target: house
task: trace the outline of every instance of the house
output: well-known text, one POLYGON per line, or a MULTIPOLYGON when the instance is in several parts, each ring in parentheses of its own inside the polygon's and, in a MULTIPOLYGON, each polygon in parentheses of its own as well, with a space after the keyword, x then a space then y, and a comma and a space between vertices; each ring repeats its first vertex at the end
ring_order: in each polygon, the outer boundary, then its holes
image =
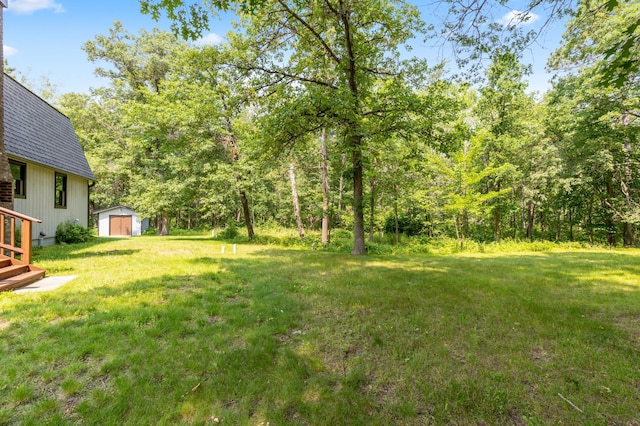
POLYGON ((95 211, 94 214, 98 214, 98 236, 140 236, 143 232, 149 228, 149 218, 142 219, 131 207, 121 205, 95 211))
POLYGON ((4 73, 4 143, 14 181, 14 210, 24 215, 40 219, 42 223, 33 223, 32 238, 33 244, 49 245, 54 243, 56 229, 61 222, 70 221, 88 227, 89 213, 89 188, 93 183, 94 177, 69 118, 64 115, 38 96, 4 73))

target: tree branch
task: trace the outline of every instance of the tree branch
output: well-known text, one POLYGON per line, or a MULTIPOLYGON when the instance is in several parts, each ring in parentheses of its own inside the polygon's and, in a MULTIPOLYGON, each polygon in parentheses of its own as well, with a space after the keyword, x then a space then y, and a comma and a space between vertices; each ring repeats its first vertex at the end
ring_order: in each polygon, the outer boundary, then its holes
POLYGON ((240 65, 236 64, 235 67, 243 71, 260 71, 267 74, 282 77, 284 77, 277 81, 280 82, 285 78, 289 78, 293 81, 297 81, 301 82, 310 83, 326 87, 333 89, 337 89, 335 86, 325 81, 320 80, 301 76, 285 72, 286 71, 280 70, 268 69, 262 66, 258 65, 240 65))
POLYGON ((291 17, 292 17, 305 27, 322 46, 335 63, 339 64, 340 60, 339 58, 326 42, 323 37, 300 16, 288 7, 284 0, 278 0, 278 2, 291 17))

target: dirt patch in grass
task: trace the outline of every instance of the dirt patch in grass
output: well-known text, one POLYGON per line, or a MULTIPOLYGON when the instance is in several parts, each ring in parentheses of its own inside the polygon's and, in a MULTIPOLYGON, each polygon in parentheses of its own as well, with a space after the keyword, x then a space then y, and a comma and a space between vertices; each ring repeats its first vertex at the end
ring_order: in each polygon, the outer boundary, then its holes
POLYGON ((551 362, 552 358, 551 354, 543 348, 536 348, 531 351, 531 358, 535 361, 539 363, 547 364, 547 363, 551 362))
POLYGON ((635 313, 631 315, 619 315, 615 316, 613 320, 613 324, 619 329, 620 329, 629 335, 629 340, 633 343, 636 348, 640 348, 640 313, 635 313))
POLYGON ((8 328, 12 323, 11 321, 0 320, 0 331, 2 331, 8 328))
POLYGON ((209 324, 217 324, 225 322, 225 318, 221 316, 217 315, 212 315, 208 317, 208 320, 209 324))

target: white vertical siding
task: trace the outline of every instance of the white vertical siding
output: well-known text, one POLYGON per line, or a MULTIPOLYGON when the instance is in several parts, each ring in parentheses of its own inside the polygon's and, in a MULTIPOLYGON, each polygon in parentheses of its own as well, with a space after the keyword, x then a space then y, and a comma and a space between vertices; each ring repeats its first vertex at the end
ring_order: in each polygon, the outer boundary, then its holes
POLYGON ((33 223, 33 242, 37 245, 40 232, 44 232, 47 236, 42 240, 45 245, 54 244, 56 228, 59 224, 66 221, 76 222, 88 227, 88 179, 67 173, 67 208, 55 208, 55 174, 56 170, 27 162, 26 179, 26 199, 14 198, 14 209, 18 212, 42 220, 41 224, 33 223))

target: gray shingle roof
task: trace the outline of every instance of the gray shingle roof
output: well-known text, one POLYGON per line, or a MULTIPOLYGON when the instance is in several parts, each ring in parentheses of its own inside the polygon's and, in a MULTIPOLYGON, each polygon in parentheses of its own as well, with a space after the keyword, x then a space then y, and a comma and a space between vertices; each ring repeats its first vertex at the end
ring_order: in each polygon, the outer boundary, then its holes
POLYGON ((63 114, 9 76, 4 74, 5 141, 5 147, 8 154, 25 160, 47 166, 63 172, 73 174, 93 180, 94 177, 69 118, 63 114))

